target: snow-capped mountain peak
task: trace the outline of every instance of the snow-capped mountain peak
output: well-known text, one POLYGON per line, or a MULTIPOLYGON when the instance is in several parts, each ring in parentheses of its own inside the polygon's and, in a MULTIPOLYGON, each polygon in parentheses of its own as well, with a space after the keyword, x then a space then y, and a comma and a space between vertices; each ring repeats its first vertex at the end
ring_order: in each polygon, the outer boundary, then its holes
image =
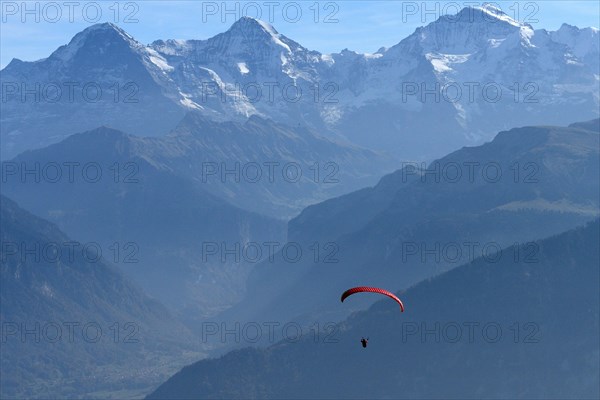
MULTIPOLYGON (((92 26, 76 35, 69 44, 58 49, 47 59, 34 62, 11 62, 2 72, 3 81, 19 81, 24 77, 33 82, 58 81, 102 82, 108 88, 134 81, 145 100, 139 104, 157 104, 154 108, 132 106, 129 115, 122 112, 123 103, 106 102, 105 106, 119 123, 110 125, 132 132, 159 134, 159 127, 168 125, 157 109, 170 109, 173 120, 191 109, 201 111, 207 118, 242 121, 255 114, 280 122, 307 125, 338 138, 379 149, 424 148, 413 151, 429 155, 428 140, 439 133, 438 119, 451 134, 462 131, 467 136, 446 140, 445 148, 488 138, 491 133, 503 128, 509 112, 516 124, 537 123, 537 116, 554 117, 553 124, 565 123, 560 117, 585 120, 597 116, 599 67, 598 30, 564 25, 557 31, 534 30, 529 24, 520 23, 498 9, 490 5, 464 8, 456 14, 443 16, 423 27, 390 48, 380 48, 375 54, 362 54, 346 49, 338 53, 324 54, 309 50, 279 32, 268 23, 249 17, 240 18, 226 31, 204 40, 158 40, 147 46, 142 45, 114 24, 106 23, 92 26), (491 88, 501 94, 495 102, 489 100, 491 88), (379 131, 374 141, 367 133, 379 131), (444 92, 446 86, 455 92, 444 92)), ((87 120, 79 118, 65 127, 64 116, 54 124, 67 133, 89 129, 92 121, 106 122, 108 112, 92 112, 87 120)), ((83 115, 81 110, 100 106, 84 102, 62 107, 57 111, 48 106, 47 115, 83 115)), ((49 123, 41 117, 30 127, 30 132, 42 132, 49 123)), ((6 119, 4 133, 24 129, 22 124, 6 119)), ((13 95, 15 112, 22 112, 23 104, 13 95)))
POLYGON ((478 7, 466 7, 454 15, 444 15, 426 26, 419 28, 411 35, 390 49, 392 54, 398 51, 392 49, 397 48, 401 54, 407 51, 416 51, 423 54, 428 53, 453 54, 471 54, 486 48, 491 43, 497 43, 524 28, 531 28, 526 24, 521 24, 497 8, 490 5, 478 7))
POLYGON ((280 35, 274 27, 270 24, 261 20, 250 17, 244 16, 239 19, 231 26, 227 32, 232 32, 246 34, 250 34, 263 33, 276 37, 280 35))
POLYGON ((93 32, 101 32, 107 34, 115 33, 119 35, 124 39, 129 40, 136 42, 134 38, 121 28, 117 25, 111 22, 106 22, 95 24, 83 30, 81 33, 85 35, 88 35, 93 32))
POLYGON ((551 33, 551 38, 556 42, 564 44, 570 48, 573 54, 578 57, 584 59, 594 60, 598 61, 598 54, 600 49, 599 30, 593 27, 581 28, 564 23, 563 23, 557 31, 551 33))
POLYGON ((469 6, 462 9, 455 15, 446 15, 442 16, 432 24, 439 23, 478 24, 489 24, 510 25, 517 28, 526 25, 519 22, 514 19, 495 6, 488 4, 486 5, 473 7, 469 6))
POLYGON ((226 45, 228 53, 237 53, 241 52, 246 53, 252 50, 263 51, 267 48, 289 54, 301 46, 282 35, 269 23, 250 17, 242 17, 233 24, 228 31, 208 40, 211 44, 226 45))
POLYGON ((488 3, 481 6, 471 7, 467 7, 462 10, 461 13, 471 13, 478 16, 480 18, 482 18, 486 21, 492 23, 498 22, 505 23, 518 27, 524 25, 515 20, 505 13, 499 8, 493 5, 488 3))
POLYGON ((69 44, 59 47, 51 56, 51 58, 65 62, 69 61, 82 49, 89 51, 95 51, 102 54, 106 52, 109 47, 116 48, 120 48, 139 49, 144 47, 141 43, 137 42, 132 36, 116 25, 109 22, 92 25, 73 37, 69 44))
POLYGON ((85 44, 89 42, 124 42, 134 47, 140 47, 142 45, 126 32, 114 23, 108 22, 95 24, 85 29, 73 38, 69 45, 73 43, 81 44, 85 44))

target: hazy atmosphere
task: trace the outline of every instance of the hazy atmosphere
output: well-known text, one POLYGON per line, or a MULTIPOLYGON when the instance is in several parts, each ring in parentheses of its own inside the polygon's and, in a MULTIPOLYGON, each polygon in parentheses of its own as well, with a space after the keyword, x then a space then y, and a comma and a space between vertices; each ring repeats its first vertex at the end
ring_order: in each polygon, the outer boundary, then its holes
POLYGON ((363 1, 267 2, 142 1, 90 2, 1 1, 0 46, 0 334, 0 398, 14 399, 599 399, 600 389, 600 4, 594 1, 460 2, 363 1))

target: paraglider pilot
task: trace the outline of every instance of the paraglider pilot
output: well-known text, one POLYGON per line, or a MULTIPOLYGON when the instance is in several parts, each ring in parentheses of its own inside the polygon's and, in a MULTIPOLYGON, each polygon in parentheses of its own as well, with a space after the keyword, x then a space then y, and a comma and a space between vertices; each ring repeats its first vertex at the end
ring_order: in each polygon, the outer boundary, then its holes
MULTIPOLYGON (((399 304, 401 312, 404 312, 404 306, 401 300, 394 294, 386 290, 374 287, 360 286, 356 287, 346 290, 341 296, 341 303, 348 297, 356 293, 366 292, 382 294, 391 298, 399 304)), ((363 348, 367 348, 369 338, 365 339, 363 336, 360 341, 363 348)))

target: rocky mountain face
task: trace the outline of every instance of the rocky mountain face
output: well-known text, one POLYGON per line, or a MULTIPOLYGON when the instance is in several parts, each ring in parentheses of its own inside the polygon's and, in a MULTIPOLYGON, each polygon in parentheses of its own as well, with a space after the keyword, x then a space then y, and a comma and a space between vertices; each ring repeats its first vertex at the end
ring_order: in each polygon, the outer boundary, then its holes
POLYGON ((564 25, 557 31, 535 30, 529 25, 515 21, 493 6, 463 8, 457 15, 443 16, 387 49, 371 54, 359 54, 347 49, 339 53, 323 54, 309 49, 277 32, 275 28, 265 22, 245 17, 236 22, 228 31, 206 40, 158 40, 149 45, 143 45, 113 24, 95 25, 76 35, 69 44, 58 49, 46 59, 31 63, 13 60, 2 72, 6 111, 2 117, 3 159, 9 158, 24 150, 55 142, 66 135, 106 125, 137 135, 164 135, 191 109, 215 120, 243 121, 254 114, 292 126, 301 125, 316 129, 319 133, 374 149, 387 151, 402 159, 433 159, 468 144, 477 144, 492 138, 497 131, 515 126, 547 123, 559 125, 598 117, 598 29, 564 25), (102 88, 102 97, 96 100, 97 87, 102 88), (40 99, 22 89, 34 90, 40 99), (17 117, 27 112, 27 120, 17 117), (74 101, 67 95, 74 92, 74 101))
MULTIPOLYGON (((597 219, 585 226, 536 242, 539 249, 536 261, 508 258, 495 262, 481 258, 398 293, 407 308, 401 314, 396 304, 388 299, 379 301, 368 309, 352 314, 349 318, 328 331, 306 331, 299 339, 293 333, 285 340, 265 348, 249 347, 229 353, 219 358, 202 360, 183 369, 159 387, 147 399, 240 398, 381 398, 422 399, 443 397, 492 399, 497 398, 594 398, 599 396, 599 312, 598 297, 600 224, 597 219), (369 336, 367 349, 361 347, 359 339, 369 336)), ((343 309, 347 303, 339 304, 339 293, 331 289, 331 305, 343 309)), ((510 253, 518 253, 526 248, 508 247, 510 253)), ((300 302, 307 296, 298 291, 296 300, 300 302)))

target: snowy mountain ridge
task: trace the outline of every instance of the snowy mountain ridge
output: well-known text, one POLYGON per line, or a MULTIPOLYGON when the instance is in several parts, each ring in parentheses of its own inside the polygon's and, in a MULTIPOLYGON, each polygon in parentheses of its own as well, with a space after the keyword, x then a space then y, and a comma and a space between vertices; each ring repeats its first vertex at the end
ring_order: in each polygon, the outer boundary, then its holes
POLYGON ((389 150, 402 157, 426 159, 466 145, 472 145, 490 139, 494 132, 511 126, 541 123, 565 124, 597 117, 599 73, 598 29, 575 27, 565 24, 557 31, 551 32, 518 22, 492 6, 465 8, 455 15, 446 15, 423 27, 390 48, 382 48, 372 54, 363 54, 345 49, 338 53, 324 54, 309 49, 280 33, 271 24, 248 17, 236 21, 227 31, 205 40, 158 40, 148 45, 141 44, 116 25, 108 23, 94 25, 77 34, 69 44, 61 47, 46 59, 31 63, 14 60, 2 71, 2 82, 92 81, 108 87, 115 82, 134 82, 139 96, 137 106, 100 102, 93 104, 74 103, 55 111, 56 104, 34 104, 8 100, 7 108, 21 106, 16 115, 26 111, 32 118, 26 123, 2 116, 2 138, 7 140, 3 155, 34 146, 40 139, 29 137, 42 128, 55 134, 69 134, 103 125, 110 125, 136 135, 164 135, 190 110, 199 111, 216 120, 242 121, 254 115, 291 125, 305 124, 327 136, 352 142, 378 150, 389 150), (157 115, 156 101, 162 104, 157 115), (101 108, 102 118, 96 116, 101 108))

